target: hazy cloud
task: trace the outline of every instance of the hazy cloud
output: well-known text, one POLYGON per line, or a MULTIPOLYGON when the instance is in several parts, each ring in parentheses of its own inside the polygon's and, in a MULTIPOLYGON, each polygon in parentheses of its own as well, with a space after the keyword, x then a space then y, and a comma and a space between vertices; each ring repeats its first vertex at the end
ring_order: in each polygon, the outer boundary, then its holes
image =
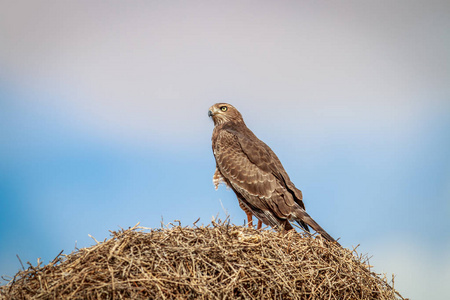
POLYGON ((20 85, 42 87, 60 97, 53 104, 79 120, 93 131, 108 132, 113 136, 133 135, 159 140, 168 135, 171 139, 187 137, 195 139, 205 127, 207 107, 217 101, 230 101, 256 121, 283 113, 284 129, 309 125, 314 128, 332 122, 337 126, 351 126, 356 123, 371 127, 394 123, 408 129, 425 107, 448 105, 450 70, 450 39, 448 34, 450 5, 444 1, 401 1, 393 3, 389 1, 324 3, 288 1, 274 3, 270 1, 217 3, 200 1, 176 2, 137 1, 132 3, 92 1, 51 1, 4 3, 0 13, 1 43, 0 60, 4 77, 20 85))

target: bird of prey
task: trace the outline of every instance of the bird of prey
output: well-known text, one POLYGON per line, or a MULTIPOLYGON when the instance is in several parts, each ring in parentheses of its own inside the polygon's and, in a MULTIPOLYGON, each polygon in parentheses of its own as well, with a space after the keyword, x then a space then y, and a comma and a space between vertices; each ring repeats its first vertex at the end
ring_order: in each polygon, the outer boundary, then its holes
POLYGON ((309 226, 329 241, 336 242, 331 236, 306 213, 301 191, 294 186, 275 153, 265 143, 258 139, 255 135, 246 125, 239 111, 231 105, 226 103, 217 103, 209 108, 208 115, 214 120, 214 128, 212 136, 212 148, 216 163, 216 169, 213 180, 216 190, 221 180, 234 191, 239 201, 240 207, 246 212, 250 226, 253 214, 261 222, 280 230, 289 230, 294 229, 289 221, 296 221, 302 229, 309 232, 309 226))

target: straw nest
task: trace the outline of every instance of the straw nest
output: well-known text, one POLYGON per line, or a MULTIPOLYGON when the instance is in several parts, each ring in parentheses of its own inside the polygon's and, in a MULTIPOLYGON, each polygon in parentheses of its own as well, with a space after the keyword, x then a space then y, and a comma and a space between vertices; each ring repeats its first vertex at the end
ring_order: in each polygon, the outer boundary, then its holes
POLYGON ((327 242, 319 236, 311 236, 292 231, 284 234, 268 230, 257 230, 241 226, 232 225, 225 221, 213 222, 207 226, 184 227, 172 224, 159 229, 138 227, 112 232, 111 238, 88 248, 79 249, 68 255, 59 255, 51 262, 44 266, 39 261, 37 266, 29 265, 28 269, 18 272, 12 280, 0 288, 0 298, 5 299, 403 299, 387 281, 386 277, 381 277, 370 270, 367 257, 327 242))

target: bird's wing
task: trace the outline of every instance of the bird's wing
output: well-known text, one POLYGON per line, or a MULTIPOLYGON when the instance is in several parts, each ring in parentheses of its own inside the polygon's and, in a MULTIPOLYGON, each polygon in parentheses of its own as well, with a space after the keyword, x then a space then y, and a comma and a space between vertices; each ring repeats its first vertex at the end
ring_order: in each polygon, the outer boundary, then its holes
POLYGON ((247 155, 248 159, 260 169, 271 174, 294 196, 294 200, 301 208, 305 209, 302 192, 298 189, 295 186, 291 181, 288 175, 277 156, 270 147, 260 140, 247 128, 244 130, 237 130, 233 127, 223 128, 230 133, 235 135, 243 152, 247 155))
POLYGON ((223 176, 231 185, 235 191, 239 193, 253 210, 262 210, 264 213, 269 212, 275 215, 277 219, 284 220, 289 219, 291 214, 296 206, 297 206, 292 196, 268 168, 264 166, 271 163, 267 158, 266 150, 256 144, 252 146, 247 144, 244 152, 238 136, 226 130, 221 130, 218 135, 213 151, 216 159, 217 166, 223 176))
POLYGON ((295 187, 277 156, 270 147, 260 140, 247 128, 243 130, 236 130, 234 127, 224 128, 237 137, 242 150, 245 152, 251 162, 252 162, 264 171, 272 173, 277 179, 294 197, 295 202, 302 208, 305 209, 302 192, 295 187))

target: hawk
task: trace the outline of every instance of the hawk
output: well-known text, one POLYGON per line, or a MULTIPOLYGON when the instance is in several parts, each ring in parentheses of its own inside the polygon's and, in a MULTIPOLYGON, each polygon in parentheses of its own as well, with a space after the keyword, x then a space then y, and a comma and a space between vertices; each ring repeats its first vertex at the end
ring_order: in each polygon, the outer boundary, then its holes
POLYGON ((214 184, 217 190, 219 183, 223 182, 234 191, 239 201, 240 206, 247 215, 250 227, 252 223, 252 215, 256 216, 259 221, 258 227, 263 223, 282 230, 289 230, 294 229, 289 221, 296 221, 302 229, 309 232, 309 226, 329 241, 336 242, 331 236, 306 213, 302 193, 291 181, 276 154, 247 127, 240 112, 230 104, 224 103, 218 103, 210 107, 208 114, 214 120, 214 128, 212 136, 212 148, 216 163, 216 170, 213 177, 214 184))

